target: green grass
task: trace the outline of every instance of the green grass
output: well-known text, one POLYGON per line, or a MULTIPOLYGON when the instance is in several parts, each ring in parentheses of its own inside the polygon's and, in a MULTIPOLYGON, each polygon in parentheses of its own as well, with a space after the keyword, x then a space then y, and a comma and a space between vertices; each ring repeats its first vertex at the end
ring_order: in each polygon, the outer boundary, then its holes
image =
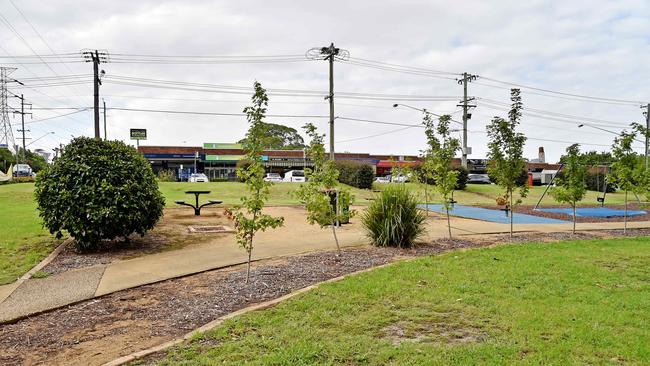
POLYGON ((0 186, 0 285, 12 282, 30 269, 50 253, 59 242, 52 237, 47 230, 43 229, 36 208, 33 195, 34 184, 11 184, 0 186))
POLYGON ((511 364, 534 365, 608 364, 647 365, 650 361, 650 238, 623 239, 542 244, 512 245, 450 253, 401 263, 326 285, 264 311, 253 312, 228 321, 219 327, 169 351, 158 364, 165 365, 470 365, 479 364, 496 365, 511 364))

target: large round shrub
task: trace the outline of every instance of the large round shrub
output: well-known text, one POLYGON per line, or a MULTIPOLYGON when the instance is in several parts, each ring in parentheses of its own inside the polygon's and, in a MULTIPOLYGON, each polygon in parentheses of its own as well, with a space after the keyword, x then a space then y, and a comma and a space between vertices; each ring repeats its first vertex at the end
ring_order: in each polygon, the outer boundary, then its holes
POLYGON ((119 141, 105 141, 84 137, 74 139, 64 150, 63 154, 37 176, 35 193, 39 211, 46 228, 59 238, 65 230, 74 239, 78 250, 96 249, 102 240, 123 237, 136 233, 141 235, 153 228, 163 214, 164 199, 158 188, 157 180, 147 160, 133 148, 119 141))
POLYGON ((410 247, 417 238, 424 233, 424 223, 426 219, 426 215, 420 210, 417 207, 418 202, 414 195, 402 184, 391 184, 386 187, 371 204, 362 216, 362 222, 368 236, 374 245, 379 246, 393 246, 403 248, 410 247))

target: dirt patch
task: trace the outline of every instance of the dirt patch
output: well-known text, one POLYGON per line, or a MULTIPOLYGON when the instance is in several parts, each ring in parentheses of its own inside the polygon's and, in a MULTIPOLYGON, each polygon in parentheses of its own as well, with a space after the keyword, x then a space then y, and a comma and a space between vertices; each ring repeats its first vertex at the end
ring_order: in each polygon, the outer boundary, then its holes
POLYGON ((211 226, 189 226, 187 230, 191 233, 234 233, 235 231, 231 227, 223 225, 219 225, 215 226, 211 226))
POLYGON ((77 252, 72 242, 66 245, 60 254, 42 270, 45 275, 55 274, 78 268, 88 267, 100 264, 107 264, 117 260, 122 260, 164 251, 179 249, 186 246, 200 243, 211 238, 227 234, 229 231, 211 232, 202 232, 202 235, 191 235, 187 228, 191 226, 201 227, 214 226, 224 226, 230 222, 222 214, 222 208, 215 207, 202 210, 202 216, 195 216, 192 210, 180 208, 165 209, 163 218, 155 228, 143 236, 137 235, 104 242, 98 250, 90 252, 77 252))
POLYGON ((479 327, 468 324, 464 324, 454 317, 450 318, 435 322, 428 321, 420 323, 401 321, 390 325, 382 329, 383 338, 389 340, 392 344, 397 346, 404 342, 417 343, 434 343, 448 345, 473 343, 484 342, 489 336, 479 327))

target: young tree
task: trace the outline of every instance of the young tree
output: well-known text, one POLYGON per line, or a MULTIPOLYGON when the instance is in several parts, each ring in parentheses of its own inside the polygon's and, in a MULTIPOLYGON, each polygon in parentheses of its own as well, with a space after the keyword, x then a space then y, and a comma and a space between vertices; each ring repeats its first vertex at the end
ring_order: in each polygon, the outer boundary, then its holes
POLYGON ((243 111, 246 115, 250 126, 243 146, 248 164, 237 169, 237 176, 245 182, 249 194, 241 198, 241 204, 235 207, 232 215, 236 224, 236 237, 239 245, 245 249, 248 256, 246 281, 248 285, 250 278, 250 266, 255 234, 259 231, 264 231, 269 228, 276 228, 282 226, 284 221, 284 217, 275 217, 262 213, 263 206, 268 199, 271 182, 264 181, 265 169, 263 164, 262 155, 265 144, 265 129, 263 123, 268 103, 266 91, 259 82, 254 82, 254 91, 252 98, 252 106, 246 107, 243 111))
POLYGON ((628 191, 639 193, 644 191, 647 184, 647 172, 639 166, 637 154, 633 150, 632 145, 636 136, 635 132, 622 131, 620 135, 615 139, 612 148, 612 154, 614 161, 611 166, 610 173, 608 181, 616 185, 625 192, 624 234, 627 230, 628 191))
POLYGON ((425 112, 423 122, 427 139, 428 149, 427 168, 435 182, 435 189, 441 194, 446 212, 449 235, 450 240, 452 236, 449 211, 452 204, 452 198, 453 192, 456 186, 459 172, 452 167, 452 160, 456 153, 460 148, 460 143, 458 139, 451 137, 451 132, 449 126, 451 119, 449 115, 440 116, 437 126, 434 125, 429 113, 425 112))
POLYGON ((576 204, 584 198, 586 193, 586 185, 585 180, 587 171, 587 167, 584 163, 583 155, 580 152, 578 144, 573 144, 566 149, 566 154, 564 158, 562 173, 556 180, 556 186, 550 192, 552 197, 557 201, 561 203, 566 203, 570 204, 573 210, 573 234, 575 234, 576 228, 576 204))
POLYGON ((307 220, 309 224, 317 224, 322 228, 330 224, 336 244, 339 257, 341 252, 336 230, 337 222, 347 220, 356 213, 352 210, 341 208, 348 208, 354 198, 347 190, 339 188, 338 177, 340 172, 335 168, 333 160, 328 160, 323 142, 324 136, 318 133, 316 128, 313 124, 309 123, 303 127, 311 140, 306 150, 306 154, 312 162, 314 168, 306 168, 307 183, 303 184, 296 190, 295 194, 306 207, 308 213, 307 220), (332 204, 332 194, 336 196, 334 208, 332 204))
POLYGON ((525 161, 523 157, 523 149, 525 144, 526 138, 522 133, 516 131, 516 127, 520 124, 521 112, 523 106, 519 89, 511 89, 511 98, 512 104, 508 121, 500 117, 495 117, 486 127, 489 139, 488 148, 488 173, 495 179, 497 184, 504 190, 504 200, 509 201, 510 219, 510 236, 513 237, 513 227, 514 205, 521 203, 521 199, 514 201, 513 197, 515 189, 519 188, 521 198, 526 197, 528 190, 528 186, 517 181, 525 167, 525 161))

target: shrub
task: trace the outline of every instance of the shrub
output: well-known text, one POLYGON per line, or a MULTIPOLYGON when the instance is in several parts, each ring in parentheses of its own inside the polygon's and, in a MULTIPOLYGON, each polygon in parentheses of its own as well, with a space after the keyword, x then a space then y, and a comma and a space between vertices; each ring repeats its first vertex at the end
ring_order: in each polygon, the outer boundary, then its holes
POLYGON ((372 184, 375 178, 375 172, 371 165, 351 160, 343 161, 336 161, 335 168, 340 172, 338 180, 342 183, 362 189, 372 189, 372 184))
POLYGON ((453 169, 458 172, 457 176, 457 180, 455 188, 455 190, 463 190, 466 188, 468 179, 468 174, 469 176, 468 170, 462 167, 457 167, 453 169))
MULTIPOLYGON (((459 172, 457 176, 457 182, 454 190, 463 190, 466 188, 469 174, 468 170, 462 167, 457 167, 452 169, 459 172)), ((416 168, 413 173, 416 174, 420 182, 425 182, 429 185, 435 185, 435 178, 426 178, 424 173, 421 168, 416 168)))
POLYGON ((39 213, 49 231, 60 238, 64 229, 74 239, 78 250, 98 249, 101 240, 127 236, 134 233, 143 234, 154 227, 163 213, 164 199, 158 188, 157 180, 147 160, 133 148, 119 141, 105 141, 89 138, 75 138, 64 150, 63 154, 51 165, 47 167, 37 176, 35 192, 39 213))
POLYGON ((424 224, 426 217, 424 213, 417 208, 418 201, 404 185, 390 185, 385 188, 371 204, 362 216, 362 222, 372 243, 377 246, 393 246, 403 248, 410 247, 417 238, 424 233, 424 224))
POLYGON ((162 170, 158 172, 158 177, 159 181, 164 182, 175 182, 176 180, 176 176, 173 170, 162 170))

